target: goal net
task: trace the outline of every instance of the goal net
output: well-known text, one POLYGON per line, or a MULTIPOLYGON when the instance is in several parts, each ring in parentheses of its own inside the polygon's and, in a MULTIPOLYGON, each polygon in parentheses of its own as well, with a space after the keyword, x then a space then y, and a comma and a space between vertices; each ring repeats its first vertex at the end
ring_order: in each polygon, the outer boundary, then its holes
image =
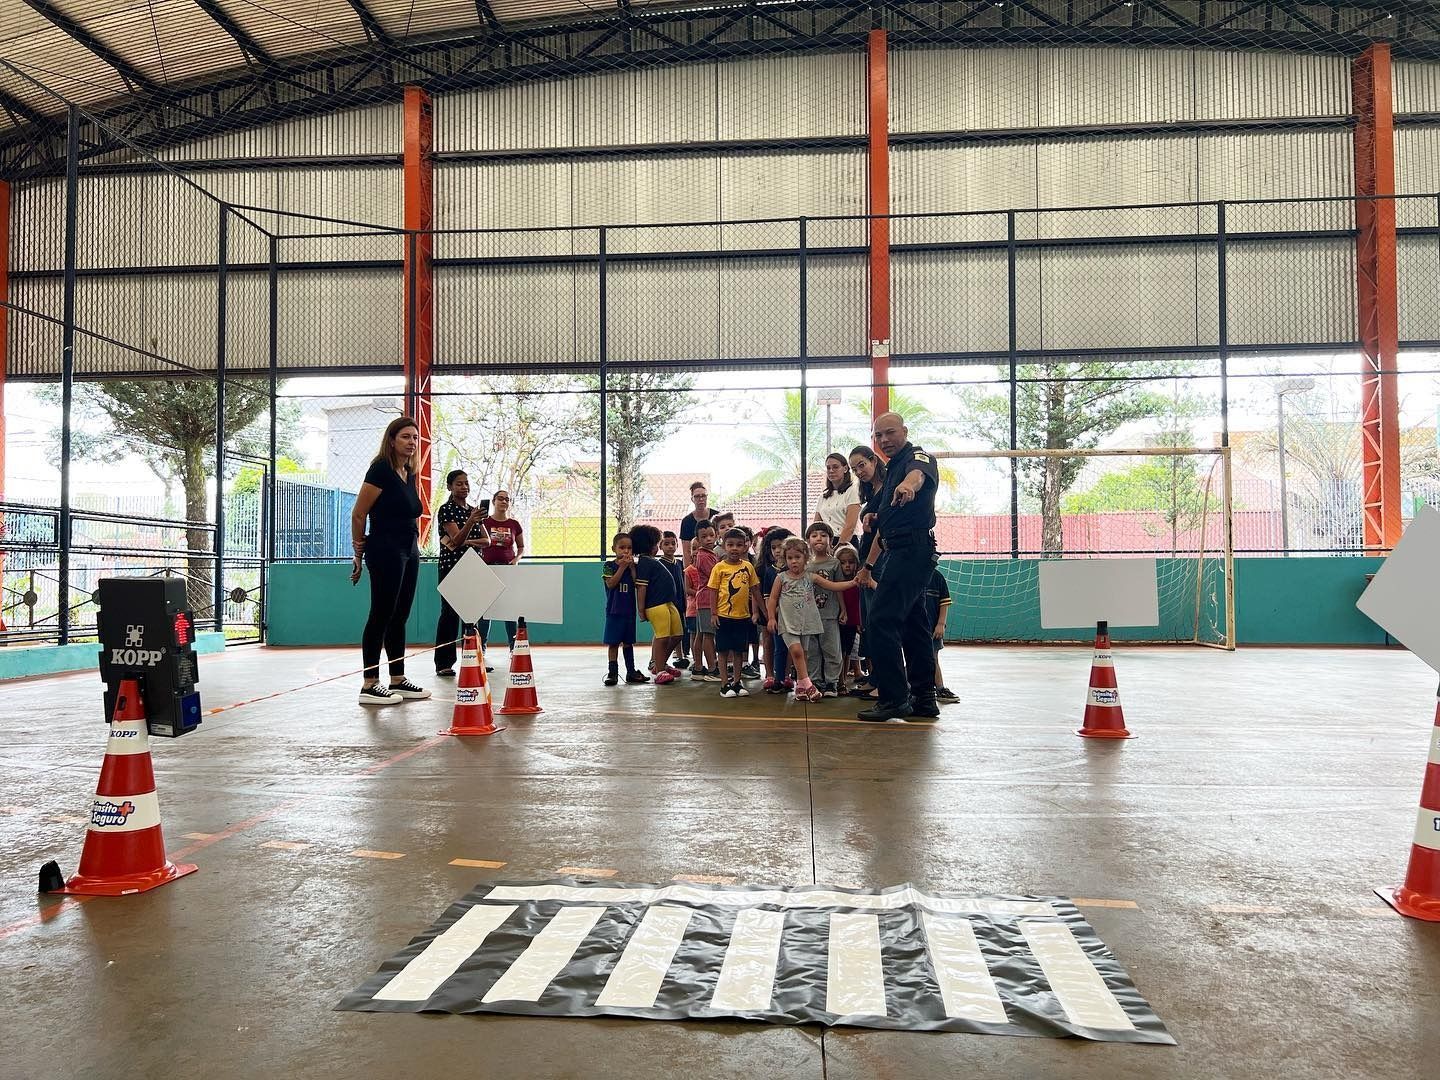
POLYGON ((935 537, 952 599, 946 639, 963 642, 1064 642, 1090 639, 1083 629, 1059 630, 1041 628, 1038 566, 1046 559, 1145 558, 1156 560, 1160 623, 1153 627, 1111 627, 1112 638, 1125 641, 1234 647, 1232 507, 1228 449, 1160 448, 1042 451, 944 451, 935 453, 942 471, 935 537))

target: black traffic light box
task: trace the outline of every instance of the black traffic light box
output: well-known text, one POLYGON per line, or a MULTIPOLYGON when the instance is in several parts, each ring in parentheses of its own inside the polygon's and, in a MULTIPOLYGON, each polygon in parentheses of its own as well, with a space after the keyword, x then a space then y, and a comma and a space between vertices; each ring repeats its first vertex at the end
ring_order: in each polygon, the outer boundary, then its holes
POLYGON ((131 678, 139 680, 150 735, 176 737, 192 731, 201 723, 193 613, 188 608, 185 579, 174 577, 102 578, 98 583, 100 670, 105 686, 104 701, 106 722, 110 722, 121 680, 131 678))

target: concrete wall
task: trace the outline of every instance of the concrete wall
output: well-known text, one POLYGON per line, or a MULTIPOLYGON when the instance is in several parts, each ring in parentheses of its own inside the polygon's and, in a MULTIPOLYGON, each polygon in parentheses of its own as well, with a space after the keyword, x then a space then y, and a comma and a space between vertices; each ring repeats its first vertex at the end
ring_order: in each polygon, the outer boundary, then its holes
MULTIPOLYGON (((1384 633, 1353 607, 1380 560, 1376 558, 1245 558, 1236 561, 1237 635, 1238 644, 1374 645, 1387 642, 1384 633)), ((350 587, 347 564, 281 564, 274 568, 269 594, 270 643, 277 645, 357 645, 369 605, 365 585, 350 587)), ((981 636, 1031 640, 1060 639, 1076 635, 1040 630, 1034 561, 956 560, 946 564, 956 602, 951 617, 952 636, 963 638, 969 625, 981 636)), ((565 562, 566 620, 564 626, 533 625, 530 638, 537 643, 599 643, 603 623, 598 565, 591 562, 565 562)), ((432 642, 438 609, 435 566, 424 565, 408 632, 412 647, 432 642)), ((1171 633, 1188 636, 1183 616, 1170 612, 1171 633)), ((1207 605, 1205 619, 1212 624, 1221 618, 1218 608, 1207 605)), ((503 627, 492 627, 492 639, 503 644, 503 627)), ((1162 581, 1173 567, 1169 560, 1161 560, 1162 581)), ((1141 635, 1116 630, 1117 641, 1141 635)), ((648 637, 647 626, 640 624, 642 640, 648 637)))

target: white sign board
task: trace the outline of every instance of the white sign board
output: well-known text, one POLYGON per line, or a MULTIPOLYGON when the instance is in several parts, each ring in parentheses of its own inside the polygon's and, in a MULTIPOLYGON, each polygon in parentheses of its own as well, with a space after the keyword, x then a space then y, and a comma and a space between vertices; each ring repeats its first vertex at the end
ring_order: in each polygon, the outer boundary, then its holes
POLYGON ((1440 512, 1426 507, 1416 516, 1357 603, 1357 608, 1432 668, 1440 670, 1440 512))
POLYGON ((1042 628, 1051 629, 1092 627, 1101 620, 1118 627, 1150 627, 1159 625, 1157 563, 1153 558, 1042 560, 1039 565, 1039 585, 1042 628))
POLYGON ((560 565, 531 564, 495 565, 490 567, 505 586, 505 592, 484 614, 485 619, 511 621, 523 616, 528 622, 554 624, 564 623, 563 598, 564 567, 560 565))
POLYGON ((473 548, 466 550, 438 587, 438 592, 466 623, 477 623, 504 592, 506 587, 493 568, 487 565, 473 548))

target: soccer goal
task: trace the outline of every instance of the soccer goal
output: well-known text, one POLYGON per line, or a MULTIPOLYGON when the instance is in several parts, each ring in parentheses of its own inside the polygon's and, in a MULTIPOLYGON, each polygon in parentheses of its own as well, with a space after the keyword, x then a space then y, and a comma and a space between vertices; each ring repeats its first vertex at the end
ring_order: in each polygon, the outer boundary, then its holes
POLYGON ((1193 644, 1234 649, 1233 506, 1229 448, 1149 447, 1125 449, 934 452, 942 471, 941 494, 937 502, 937 542, 952 601, 946 638, 958 642, 1053 642, 1081 640, 1076 631, 1043 630, 1040 619, 1039 564, 1046 559, 1141 558, 1156 560, 1160 625, 1112 630, 1114 639, 1159 644, 1193 644))

